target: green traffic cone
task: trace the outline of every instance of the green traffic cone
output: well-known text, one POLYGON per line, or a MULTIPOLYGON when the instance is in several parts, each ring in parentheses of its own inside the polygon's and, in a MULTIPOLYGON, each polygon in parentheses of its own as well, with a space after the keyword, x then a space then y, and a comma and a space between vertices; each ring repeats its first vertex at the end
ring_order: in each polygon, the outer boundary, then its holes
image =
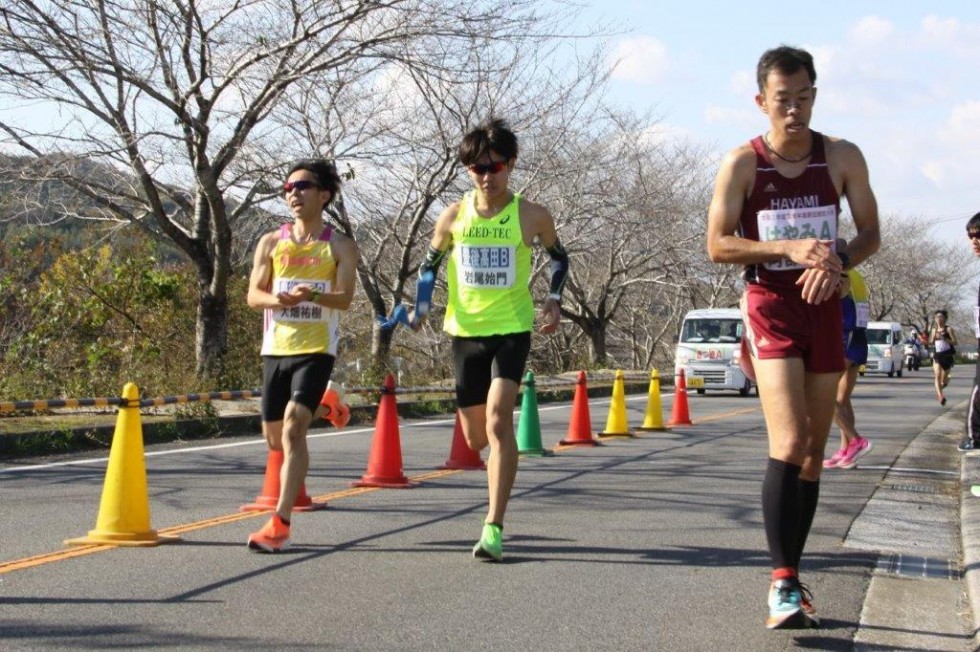
POLYGON ((550 456, 554 454, 552 451, 544 449, 542 445, 534 377, 532 372, 528 370, 523 381, 524 387, 521 411, 517 436, 518 451, 520 456, 550 456))

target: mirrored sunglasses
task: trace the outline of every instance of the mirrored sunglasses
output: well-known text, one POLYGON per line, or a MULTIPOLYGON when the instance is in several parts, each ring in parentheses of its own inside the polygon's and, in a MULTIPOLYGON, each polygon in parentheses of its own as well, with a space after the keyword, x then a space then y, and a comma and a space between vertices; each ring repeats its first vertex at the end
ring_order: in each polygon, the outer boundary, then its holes
POLYGON ((283 184, 283 193, 288 193, 294 190, 303 191, 312 188, 320 188, 315 182, 308 180, 298 180, 291 182, 288 181, 283 184))
POLYGON ((498 173, 504 169, 506 165, 506 161, 496 161, 486 164, 471 164, 466 168, 477 175, 494 174, 498 173))

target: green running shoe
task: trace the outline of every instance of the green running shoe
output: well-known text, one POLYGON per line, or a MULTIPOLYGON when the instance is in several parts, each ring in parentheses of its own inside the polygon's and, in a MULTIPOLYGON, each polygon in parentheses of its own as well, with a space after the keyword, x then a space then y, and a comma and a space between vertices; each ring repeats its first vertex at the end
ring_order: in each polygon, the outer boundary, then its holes
POLYGON ((501 526, 489 523, 485 523, 483 527, 482 535, 480 539, 474 546, 472 552, 474 557, 498 562, 502 560, 502 530, 501 526))

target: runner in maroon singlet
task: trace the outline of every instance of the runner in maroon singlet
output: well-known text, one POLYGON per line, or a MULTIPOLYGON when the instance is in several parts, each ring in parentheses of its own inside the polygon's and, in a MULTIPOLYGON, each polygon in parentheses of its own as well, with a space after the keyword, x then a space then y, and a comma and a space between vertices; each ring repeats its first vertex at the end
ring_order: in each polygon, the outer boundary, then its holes
POLYGON ((769 593, 767 627, 809 627, 819 623, 808 590, 799 583, 799 563, 817 505, 824 450, 833 417, 837 383, 843 368, 842 322, 838 294, 841 271, 861 262, 877 250, 880 240, 876 201, 869 182, 867 165, 858 147, 844 140, 822 135, 808 128, 816 92, 816 74, 810 53, 784 45, 764 53, 757 66, 758 93, 755 104, 770 119, 768 132, 729 152, 720 167, 709 212, 706 247, 713 262, 745 265, 746 291, 742 303, 746 321, 746 334, 768 431, 768 461, 762 487, 763 518, 773 568, 769 593), (835 250, 841 197, 846 198, 858 233, 844 248, 835 250))

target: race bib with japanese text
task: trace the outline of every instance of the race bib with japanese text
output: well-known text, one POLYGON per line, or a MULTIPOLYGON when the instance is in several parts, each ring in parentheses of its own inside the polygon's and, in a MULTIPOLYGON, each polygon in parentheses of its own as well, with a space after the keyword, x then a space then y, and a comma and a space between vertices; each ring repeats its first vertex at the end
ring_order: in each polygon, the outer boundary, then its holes
MULTIPOLYGON (((796 208, 761 210, 757 214, 757 219, 760 241, 793 240, 814 238, 824 240, 837 240, 837 212, 833 205, 809 208, 796 208)), ((763 264, 770 271, 782 271, 804 269, 804 266, 794 263, 789 258, 763 264)))
POLYGON ((480 245, 481 246, 461 245, 457 249, 457 258, 459 265, 459 280, 462 286, 478 288, 511 288, 514 284, 516 276, 516 252, 514 246, 480 245))

